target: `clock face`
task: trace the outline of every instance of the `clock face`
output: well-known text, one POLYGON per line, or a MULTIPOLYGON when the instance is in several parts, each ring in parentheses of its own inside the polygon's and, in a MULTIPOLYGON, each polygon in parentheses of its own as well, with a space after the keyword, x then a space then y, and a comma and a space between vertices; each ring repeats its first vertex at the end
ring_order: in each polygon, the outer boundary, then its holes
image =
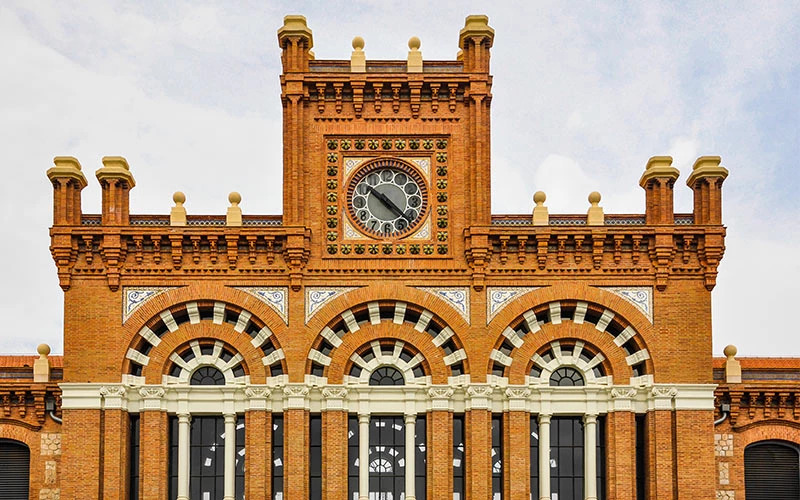
POLYGON ((350 184, 349 201, 350 215, 357 224, 370 233, 384 237, 399 236, 413 229, 421 220, 427 204, 425 185, 421 178, 413 169, 400 166, 399 162, 380 162, 379 166, 368 167, 356 174, 350 184))

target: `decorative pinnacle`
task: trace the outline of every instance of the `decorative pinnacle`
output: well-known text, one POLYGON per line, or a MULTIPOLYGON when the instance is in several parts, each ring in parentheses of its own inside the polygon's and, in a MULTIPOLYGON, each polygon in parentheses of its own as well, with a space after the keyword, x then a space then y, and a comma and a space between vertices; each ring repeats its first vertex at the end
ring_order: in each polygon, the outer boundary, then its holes
POLYGON ((44 344, 40 344, 37 348, 37 352, 40 356, 45 357, 49 355, 51 351, 50 345, 42 343, 44 344))
POLYGON ((598 191, 594 191, 589 194, 588 199, 588 200, 593 207, 598 206, 598 205, 601 200, 601 195, 598 191))
POLYGON ((176 205, 177 206, 181 206, 185 203, 186 199, 186 197, 184 193, 179 191, 176 191, 173 195, 173 200, 176 205))
POLYGON ((234 191, 229 194, 228 199, 230 203, 234 206, 238 206, 242 199, 240 193, 234 191))
POLYGON ((365 46, 365 42, 364 39, 360 36, 355 36, 352 41, 352 45, 353 49, 359 51, 359 50, 363 50, 365 46))
POLYGON ((533 200, 537 206, 542 206, 546 200, 546 194, 542 191, 538 191, 533 195, 533 200))
POLYGON ((421 46, 421 42, 419 38, 417 36, 413 36, 409 39, 408 44, 408 46, 410 50, 415 51, 415 50, 419 50, 421 46))
POLYGON ((738 351, 737 347, 734 345, 729 345, 725 347, 723 352, 725 356, 729 359, 731 359, 735 357, 738 351))

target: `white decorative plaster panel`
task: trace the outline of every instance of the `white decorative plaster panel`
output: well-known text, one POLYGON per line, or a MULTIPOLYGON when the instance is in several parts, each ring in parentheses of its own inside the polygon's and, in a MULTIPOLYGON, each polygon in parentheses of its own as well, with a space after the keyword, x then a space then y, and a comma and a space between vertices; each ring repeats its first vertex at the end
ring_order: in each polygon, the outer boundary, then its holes
POLYGON ((288 325, 288 287, 233 287, 251 295, 262 301, 275 311, 283 320, 288 325))
POLYGON ((633 305, 645 315, 652 324, 653 322, 653 300, 652 287, 646 286, 632 286, 630 287, 596 287, 615 294, 621 297, 633 305))
POLYGON ((430 178, 430 158, 423 158, 413 157, 407 158, 405 157, 400 159, 402 159, 413 164, 417 166, 424 175, 426 179, 430 178))
POLYGON ((307 287, 305 290, 305 321, 306 323, 317 313, 320 308, 335 298, 343 294, 356 289, 357 287, 307 287))
POLYGON ((344 157, 344 178, 347 179, 350 173, 357 167, 369 158, 354 158, 344 157))
POLYGON ((349 222, 345 216, 342 216, 343 225, 344 231, 344 235, 345 239, 350 240, 362 240, 371 239, 366 236, 354 228, 349 222))
POLYGON ((425 221, 421 227, 417 232, 407 238, 410 240, 425 240, 430 238, 431 233, 430 226, 431 228, 430 220, 430 216, 428 216, 425 221))
POLYGON ((489 287, 487 290, 487 324, 504 308, 513 300, 518 298, 541 287, 489 287))
POLYGON ((454 287, 450 288, 438 287, 415 287, 418 289, 434 295, 448 303, 452 307, 461 315, 468 324, 470 323, 470 304, 469 287, 454 287))
POLYGON ((123 287, 123 311, 122 316, 123 320, 123 324, 128 320, 137 309, 153 298, 162 293, 176 287, 123 287))

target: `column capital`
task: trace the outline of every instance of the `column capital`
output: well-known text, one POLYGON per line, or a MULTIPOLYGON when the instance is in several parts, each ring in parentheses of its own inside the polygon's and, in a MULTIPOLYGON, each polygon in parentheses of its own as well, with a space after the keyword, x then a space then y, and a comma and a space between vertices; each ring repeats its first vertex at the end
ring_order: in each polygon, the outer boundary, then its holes
POLYGON ((344 402, 349 392, 345 387, 326 387, 321 390, 324 401, 323 411, 340 411, 345 410, 344 402))
POLYGON ((408 425, 415 424, 417 416, 417 414, 415 413, 405 413, 404 416, 404 422, 408 425))
POLYGON ((272 392, 268 387, 251 387, 253 386, 245 388, 244 393, 248 400, 248 410, 259 411, 266 411, 271 409, 271 403, 270 399, 272 392))
POLYGON ((177 415, 179 423, 183 423, 185 422, 187 423, 191 421, 191 415, 187 412, 179 412, 181 413, 177 413, 177 415))
POLYGON ((598 415, 593 413, 588 413, 584 415, 583 420, 585 424, 596 424, 597 422, 598 415))
POLYGON ((549 424, 551 420, 552 416, 551 414, 544 414, 540 413, 538 416, 538 420, 539 424, 549 424))
POLYGON ((488 410, 490 407, 491 399, 491 395, 493 391, 493 387, 488 385, 469 385, 466 390, 468 398, 467 403, 467 410, 476 409, 483 409, 488 410))
POLYGON ((366 423, 368 424, 370 420, 370 414, 368 413, 359 413, 358 416, 358 420, 360 424, 366 423))
POLYGON ((158 411, 162 410, 162 399, 166 393, 164 388, 157 386, 146 386, 140 388, 138 391, 142 399, 141 411, 158 411))
POLYGON ((309 386, 297 384, 299 385, 288 385, 284 387, 283 392, 285 397, 284 402, 284 409, 308 409, 308 402, 307 397, 310 391, 309 386))
POLYGON ((530 389, 523 387, 510 387, 505 390, 505 395, 508 399, 508 411, 527 411, 527 402, 531 393, 530 389))
POLYGON ((454 389, 450 387, 445 387, 442 386, 438 387, 432 387, 428 389, 428 397, 431 401, 431 410, 436 411, 450 411, 450 407, 451 399, 454 393, 454 389))

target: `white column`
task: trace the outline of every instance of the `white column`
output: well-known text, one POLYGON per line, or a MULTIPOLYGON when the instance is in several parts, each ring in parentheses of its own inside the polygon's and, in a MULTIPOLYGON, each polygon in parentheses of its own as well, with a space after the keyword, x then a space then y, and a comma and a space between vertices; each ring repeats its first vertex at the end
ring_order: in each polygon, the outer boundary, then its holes
POLYGON ((597 483, 596 478, 597 474, 596 463, 597 465, 596 449, 597 415, 589 414, 584 415, 584 449, 585 465, 584 469, 585 495, 585 500, 597 500, 597 483))
POLYGON ((178 414, 178 467, 177 500, 189 500, 190 459, 190 414, 178 414))
POLYGON ((544 414, 540 414, 538 419, 539 425, 539 500, 551 500, 550 469, 550 425, 551 415, 544 414))
POLYGON ((235 440, 236 432, 236 414, 224 414, 225 428, 224 461, 224 500, 235 500, 235 460, 236 444, 235 440))
POLYGON ((359 500, 369 500, 369 438, 370 414, 359 414, 359 500))
POLYGON ((415 491, 415 430, 416 414, 405 414, 405 500, 416 500, 415 491))

